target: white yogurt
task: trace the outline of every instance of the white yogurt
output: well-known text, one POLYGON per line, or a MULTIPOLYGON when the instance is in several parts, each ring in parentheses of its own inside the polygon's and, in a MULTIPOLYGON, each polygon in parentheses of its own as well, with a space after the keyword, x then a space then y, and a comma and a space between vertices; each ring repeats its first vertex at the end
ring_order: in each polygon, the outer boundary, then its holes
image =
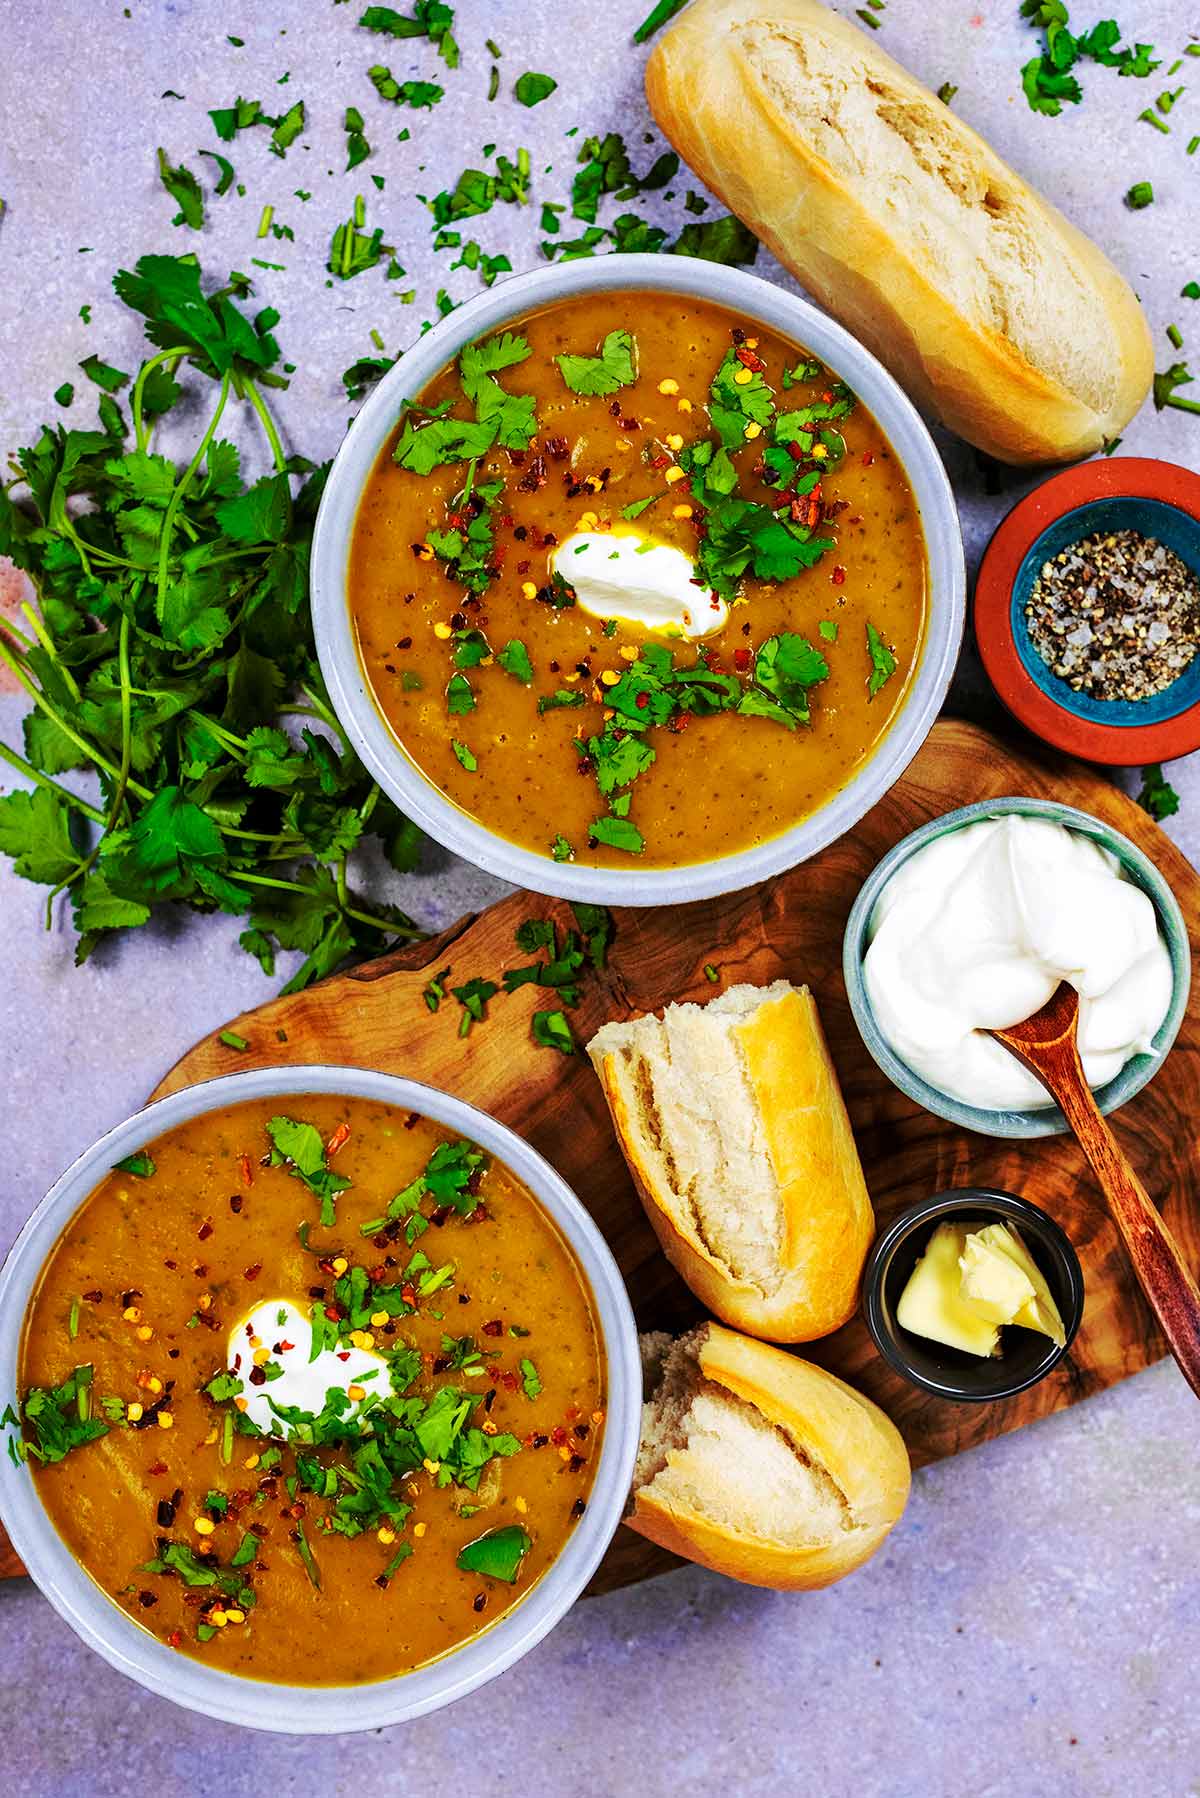
POLYGON ((579 608, 600 620, 619 619, 660 634, 700 638, 721 630, 729 617, 727 603, 698 583, 695 563, 680 550, 630 529, 607 532, 576 531, 555 548, 551 559, 553 570, 574 589, 579 608))
POLYGON ((321 1412, 328 1389, 362 1385, 364 1393, 392 1392, 385 1358, 347 1344, 337 1351, 325 1347, 311 1360, 312 1333, 309 1315, 285 1299, 273 1299, 260 1305, 229 1332, 228 1368, 243 1382, 244 1414, 264 1432, 285 1436, 287 1429, 271 1408, 271 1402, 284 1407, 294 1406, 314 1416, 321 1412), (268 1350, 270 1361, 284 1368, 283 1374, 259 1386, 249 1383, 256 1350, 268 1350))
POLYGON ((889 879, 873 910, 863 968, 866 991, 878 1028, 899 1058, 940 1092, 987 1110, 1042 1108, 1054 1103, 1040 1082, 985 1030, 1011 1026, 1039 1009, 1064 979, 1080 993, 1078 1036, 1085 1076, 1094 1088, 1114 1078, 1133 1055, 1147 1051, 1170 1006, 1173 982, 1170 957, 1150 898, 1122 876, 1119 862, 1091 839, 1044 818, 1012 814, 975 823, 930 842, 910 856, 889 879))

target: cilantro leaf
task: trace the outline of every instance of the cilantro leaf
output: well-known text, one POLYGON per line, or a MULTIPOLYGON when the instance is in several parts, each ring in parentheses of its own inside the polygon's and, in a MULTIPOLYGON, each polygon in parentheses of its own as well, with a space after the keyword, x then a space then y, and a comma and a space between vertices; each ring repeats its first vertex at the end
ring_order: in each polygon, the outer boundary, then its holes
POLYGON ((581 395, 608 395, 636 381, 636 344, 631 332, 619 328, 606 335, 598 358, 571 354, 560 354, 555 357, 565 384, 572 391, 581 395))
POLYGON ((514 94, 519 103, 528 108, 535 106, 547 98, 556 90, 558 84, 553 78, 545 74, 526 71, 519 76, 514 85, 514 94))
POLYGON ((639 830, 629 819, 616 816, 595 818, 589 827, 589 835, 598 843, 632 854, 639 854, 644 851, 645 841, 639 830))
MULTIPOLYGON (((569 1055, 576 1053, 577 1045, 569 1023, 564 1012, 560 1009, 534 1011, 531 1022, 531 1029, 534 1042, 540 1046, 557 1050, 561 1053, 569 1055)), ((536 1396, 527 1389, 527 1396, 536 1396)))
POLYGON ((1164 778, 1161 763, 1143 767, 1141 786, 1137 799, 1138 804, 1154 818, 1160 822, 1178 812, 1180 805, 1179 795, 1172 785, 1164 778))
POLYGON ((64 802, 43 787, 36 787, 31 791, 18 790, 0 797, 0 851, 14 858, 14 871, 25 879, 55 885, 66 879, 81 861, 70 834, 68 809, 64 802))
POLYGON ((532 1539, 521 1526, 507 1525, 489 1532, 464 1547, 457 1556, 456 1565, 460 1570, 497 1579, 509 1584, 516 1582, 522 1560, 532 1546, 532 1539))
POLYGON ((159 175, 163 186, 178 206, 179 210, 172 221, 175 226, 186 224, 191 229, 201 229, 204 221, 204 207, 203 192, 195 175, 183 165, 172 166, 164 149, 160 147, 157 152, 159 175))
POLYGON ((497 662, 510 676, 526 685, 532 684, 534 672, 527 648, 521 640, 514 639, 509 641, 497 656, 497 662))
POLYGON ((873 698, 893 675, 897 666, 896 658, 874 625, 869 620, 866 625, 867 643, 871 666, 868 682, 868 697, 873 698))

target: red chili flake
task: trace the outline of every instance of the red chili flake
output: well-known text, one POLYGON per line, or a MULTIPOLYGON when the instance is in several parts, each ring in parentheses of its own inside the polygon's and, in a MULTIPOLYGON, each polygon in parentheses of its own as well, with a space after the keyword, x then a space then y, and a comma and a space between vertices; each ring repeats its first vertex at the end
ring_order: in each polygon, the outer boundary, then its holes
POLYGON ((557 536, 554 532, 548 531, 541 534, 541 546, 553 548, 557 546, 558 542, 557 536))
POLYGON ((563 436, 555 436, 547 439, 545 445, 546 451, 553 459, 561 461, 569 454, 569 447, 567 439, 563 436))
POLYGON ((745 367, 755 372, 762 372, 766 366, 765 362, 752 350, 743 346, 735 350, 736 359, 745 367))
POLYGON ((524 465, 526 452, 521 450, 514 449, 510 449, 506 452, 510 465, 518 467, 524 465))
POLYGON ((874 461, 873 453, 868 450, 864 452, 861 458, 861 465, 865 467, 872 466, 874 461))
POLYGON ((156 1594, 148 1590, 142 1590, 138 1596, 139 1604, 144 1608, 151 1608, 157 1604, 158 1598, 156 1594))
POLYGON ((136 1299, 144 1296, 140 1289, 126 1289, 121 1296, 121 1302, 122 1306, 127 1308, 133 1304, 136 1299))
POLYGON ((487 1593, 479 1592, 473 1600, 473 1609, 476 1613, 480 1613, 486 1608, 487 1602, 487 1593))
POLYGON ((168 1269, 174 1271, 177 1267, 177 1262, 173 1259, 167 1257, 164 1261, 164 1266, 168 1269))
POLYGON ((411 1306, 415 1306, 417 1301, 417 1295, 415 1287, 410 1283, 405 1283, 401 1289, 401 1296, 404 1302, 411 1306))
POLYGON ((571 1509, 571 1514, 572 1518, 577 1519, 583 1516, 587 1507, 586 1500, 581 1496, 575 1499, 571 1509))
POLYGON ((738 647, 734 652, 733 656, 734 666, 740 672, 746 671, 751 663, 750 651, 744 647, 738 647))
POLYGON ((745 330, 739 326, 731 327, 731 335, 733 342, 737 345, 744 344, 747 334, 745 330))
POLYGON ((639 709, 644 709, 649 703, 649 693, 644 691, 637 694, 635 700, 635 706, 639 709))
POLYGON ((230 1196, 229 1203, 231 1211, 235 1214, 240 1214, 244 1202, 241 1194, 235 1194, 230 1196))
POLYGON ((571 1455, 567 1465, 569 1473, 578 1473, 586 1464, 585 1458, 577 1453, 571 1455))
POLYGON ((845 583, 846 575, 846 569, 840 565, 836 565, 832 571, 830 577, 832 585, 839 586, 845 583))
POLYGON ((586 1439, 590 1432, 590 1426, 586 1423, 577 1423, 573 1426, 574 1434, 582 1440, 586 1439))
POLYGON ((539 1449, 545 1447, 549 1441, 549 1437, 543 1433, 534 1433, 527 1441, 529 1446, 535 1449, 539 1449))
POLYGON ((262 1264, 260 1263, 244 1269, 243 1277, 248 1281, 254 1281, 262 1271, 262 1264))
POLYGON ((291 1351, 295 1349, 296 1345, 291 1341, 284 1339, 275 1345, 275 1352, 281 1353, 291 1351))
POLYGON ((492 1319, 485 1322, 482 1326, 482 1334, 495 1338, 503 1335, 504 1327, 502 1320, 498 1319, 492 1319))
POLYGON ((265 1384, 267 1376, 264 1368, 259 1366, 255 1366, 251 1368, 248 1376, 250 1384, 257 1387, 265 1384))
POLYGON ((331 1321, 338 1321, 340 1314, 336 1306, 328 1304, 325 1308, 325 1317, 331 1321))
POLYGON ((516 563, 516 570, 518 574, 523 576, 528 574, 531 566, 531 561, 527 558, 523 558, 516 563))
POLYGON ((567 1433, 564 1427, 560 1425, 554 1427, 550 1433, 550 1440, 557 1446, 565 1445, 567 1441, 567 1433))
POLYGON ((243 1183, 248 1186, 253 1184, 253 1167, 251 1158, 248 1154, 244 1153, 239 1156, 239 1167, 243 1183))
MULTIPOLYGON (((349 1140, 351 1132, 348 1123, 342 1122, 335 1128, 326 1145, 326 1152, 327 1158, 332 1158, 345 1144, 349 1140)), ((464 620, 454 628, 463 628, 464 620)), ((454 617, 460 617, 456 613, 454 617)))
POLYGON ((193 1264, 193 1273, 197 1278, 202 1279, 207 1278, 208 1269, 207 1264, 197 1262, 193 1264))
POLYGON ((670 457, 665 454, 659 454, 649 460, 648 466, 652 469, 659 470, 667 467, 670 461, 670 457))
POLYGON ((412 1131, 421 1120, 420 1115, 412 1111, 406 1117, 404 1123, 404 1127, 406 1131, 412 1131))
POLYGON ((350 1359, 350 1355, 349 1351, 337 1351, 336 1353, 338 1359, 344 1362, 348 1361, 350 1359))
POLYGON ((548 477, 544 458, 538 454, 532 460, 517 483, 519 491, 531 493, 535 492, 545 485, 548 477))
POLYGON ((519 1383, 517 1374, 510 1371, 504 1371, 499 1373, 498 1377, 505 1390, 512 1391, 516 1391, 519 1383))
POLYGON ((806 522, 810 528, 815 528, 821 517, 821 502, 814 494, 809 500, 806 522))
POLYGON ((83 1301, 91 1303, 98 1303, 102 1301, 103 1295, 101 1290, 97 1289, 82 1294, 83 1301))
POLYGON ((620 421, 621 429, 628 433, 638 432, 641 428, 641 423, 636 417, 623 417, 620 421))
POLYGON ((208 1239, 213 1233, 213 1226, 211 1222, 206 1220, 200 1227, 197 1234, 199 1240, 204 1241, 208 1239))
POLYGON ((174 1502, 170 1499, 163 1499, 158 1502, 156 1509, 156 1524, 163 1529, 170 1529, 174 1525, 176 1513, 174 1502))
POLYGON ((161 1461, 155 1461, 148 1470, 151 1477, 160 1477, 168 1472, 167 1464, 161 1461))
POLYGON ((169 1633, 165 1638, 166 1645, 173 1648, 178 1648, 182 1642, 182 1633, 180 1629, 176 1628, 169 1633))

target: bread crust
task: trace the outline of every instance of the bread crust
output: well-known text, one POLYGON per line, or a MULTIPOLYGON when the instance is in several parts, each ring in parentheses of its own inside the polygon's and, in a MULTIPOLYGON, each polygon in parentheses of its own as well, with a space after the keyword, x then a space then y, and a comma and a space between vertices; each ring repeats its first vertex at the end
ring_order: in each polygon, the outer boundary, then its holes
POLYGON ((734 1276, 687 1221, 679 1219, 639 1150, 639 1132, 616 1054, 603 1048, 593 1055, 618 1138, 649 1220, 668 1259, 710 1312, 735 1328, 774 1342, 804 1342, 827 1334, 847 1322, 857 1308, 860 1275, 875 1234, 874 1215, 846 1110, 831 1064, 815 1001, 807 988, 792 988, 780 997, 768 999, 732 1027, 744 1053, 747 1073, 779 1187, 784 1223, 778 1286, 770 1293, 734 1276))
MULTIPOLYGON (((798 1547, 730 1528, 656 1495, 653 1481, 634 1492, 628 1526, 667 1550, 742 1582, 783 1590, 820 1588, 843 1578, 871 1557, 903 1514, 912 1481, 908 1452, 897 1428, 877 1406, 835 1376, 782 1350, 710 1323, 698 1355, 702 1378, 749 1404, 800 1444, 810 1460, 823 1467, 844 1495, 851 1522, 834 1538, 798 1547)), ((688 1454, 685 1449, 669 1451, 668 1462, 688 1454)))
POLYGON ((995 154, 987 143, 862 32, 815 0, 695 0, 650 54, 645 87, 654 118, 686 161, 824 306, 868 346, 920 404, 973 444, 1002 460, 1018 464, 1062 461, 1090 454, 1121 431, 1146 397, 1153 374, 1153 346, 1147 322, 1130 287, 1102 252, 995 154), (901 226, 891 229, 875 206, 868 157, 853 179, 842 179, 771 96, 747 48, 748 32, 774 29, 817 39, 843 57, 852 82, 864 67, 953 141, 962 162, 1023 213, 1092 289, 1096 303, 1081 324, 1097 367, 1117 372, 1111 403, 1101 411, 1029 358, 1005 332, 972 321, 940 288, 901 226))

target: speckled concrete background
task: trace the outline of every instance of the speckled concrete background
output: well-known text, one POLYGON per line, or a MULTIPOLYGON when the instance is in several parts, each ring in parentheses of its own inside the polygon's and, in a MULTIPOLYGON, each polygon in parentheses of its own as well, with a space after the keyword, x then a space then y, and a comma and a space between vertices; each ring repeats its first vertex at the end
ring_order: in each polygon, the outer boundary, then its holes
MULTIPOLYGON (((505 1679, 445 1714, 382 1735, 325 1742, 252 1736, 190 1716, 132 1686, 87 1653, 25 1581, 2 1588, 5 1787, 10 1794, 272 1794, 487 1789, 543 1798, 735 1790, 751 1798, 794 1793, 892 1798, 949 1791, 1004 1798, 1177 1798, 1200 1792, 1194 1673, 1200 1641, 1200 1414, 1172 1367, 1161 1366, 1085 1406, 919 1476, 907 1516, 875 1564, 831 1592, 787 1597, 748 1590, 692 1570, 583 1606, 505 1679)), ((317 457, 335 449, 347 417, 338 377, 378 328, 393 352, 412 337, 440 284, 466 298, 476 278, 435 257, 417 192, 434 193, 489 141, 532 147, 537 198, 563 198, 575 149, 564 131, 622 129, 644 167, 640 58, 628 37, 649 1, 459 0, 462 63, 436 112, 400 117, 376 99, 364 71, 382 59, 400 76, 441 77, 427 46, 385 45, 354 28, 359 7, 318 0, 198 0, 120 5, 113 0, 0 1, 0 194, 9 205, 0 227, 0 446, 7 452, 56 411, 49 395, 91 349, 130 367, 138 332, 107 291, 111 271, 145 251, 198 248, 213 272, 260 257, 286 268, 254 272, 261 297, 282 309, 281 341, 301 368, 279 408, 293 445, 317 457), (205 113, 243 93, 273 109, 302 96, 310 124, 283 164, 252 134, 231 151, 248 194, 212 201, 203 239, 173 229, 152 161, 157 144, 211 178, 197 147, 218 147, 205 113), (361 189, 412 274, 390 288, 379 270, 330 291, 322 266, 331 231, 361 189), (341 117, 347 103, 360 106, 377 159, 345 177, 341 117), (532 114, 507 97, 522 68, 555 74, 560 90, 532 114), (255 241, 261 207, 270 200, 296 241, 255 241), (502 47, 503 97, 487 106, 488 35, 502 47), (394 291, 413 285, 418 302, 402 308, 394 291)), ((137 1104, 161 1072, 195 1038, 272 989, 237 949, 231 920, 150 932, 76 972, 67 922, 40 933, 41 891, 14 879, 0 869, 4 945, 0 1245, 7 1244, 46 1185, 94 1135, 137 1104)), ((1200 163, 1183 152, 1200 125, 1200 61, 1173 78, 1191 81, 1166 138, 1135 119, 1164 82, 1134 83, 1088 67, 1084 105, 1055 120, 1034 118, 1021 96, 1018 71, 1032 50, 1014 0, 889 0, 879 40, 930 83, 957 82, 956 107, 1116 257, 1145 301, 1165 367, 1167 323, 1200 341, 1179 288, 1200 273, 1200 163), (1121 196, 1134 179, 1154 181, 1156 205, 1130 213, 1121 196)), ((432 927, 495 895, 498 885, 431 850, 420 874, 387 889, 432 927)), ((991 495, 971 454, 947 444, 973 562, 1002 511, 1032 483, 1011 476, 991 495)), ((1198 464, 1200 420, 1146 410, 1126 434, 1125 450, 1198 464)), ((1200 18, 1177 0, 1146 0, 1119 13, 1130 33, 1177 55, 1200 18)), ((474 223, 487 251, 507 250, 518 269, 537 259, 535 219, 506 208, 474 223)), ((1176 834, 1200 855, 1200 769, 1172 771, 1185 800, 1176 834)), ((968 654, 955 704, 996 719, 968 654)), ((15 736, 20 706, 4 699, 0 721, 15 736)), ((91 415, 84 382, 70 418, 91 415)))

